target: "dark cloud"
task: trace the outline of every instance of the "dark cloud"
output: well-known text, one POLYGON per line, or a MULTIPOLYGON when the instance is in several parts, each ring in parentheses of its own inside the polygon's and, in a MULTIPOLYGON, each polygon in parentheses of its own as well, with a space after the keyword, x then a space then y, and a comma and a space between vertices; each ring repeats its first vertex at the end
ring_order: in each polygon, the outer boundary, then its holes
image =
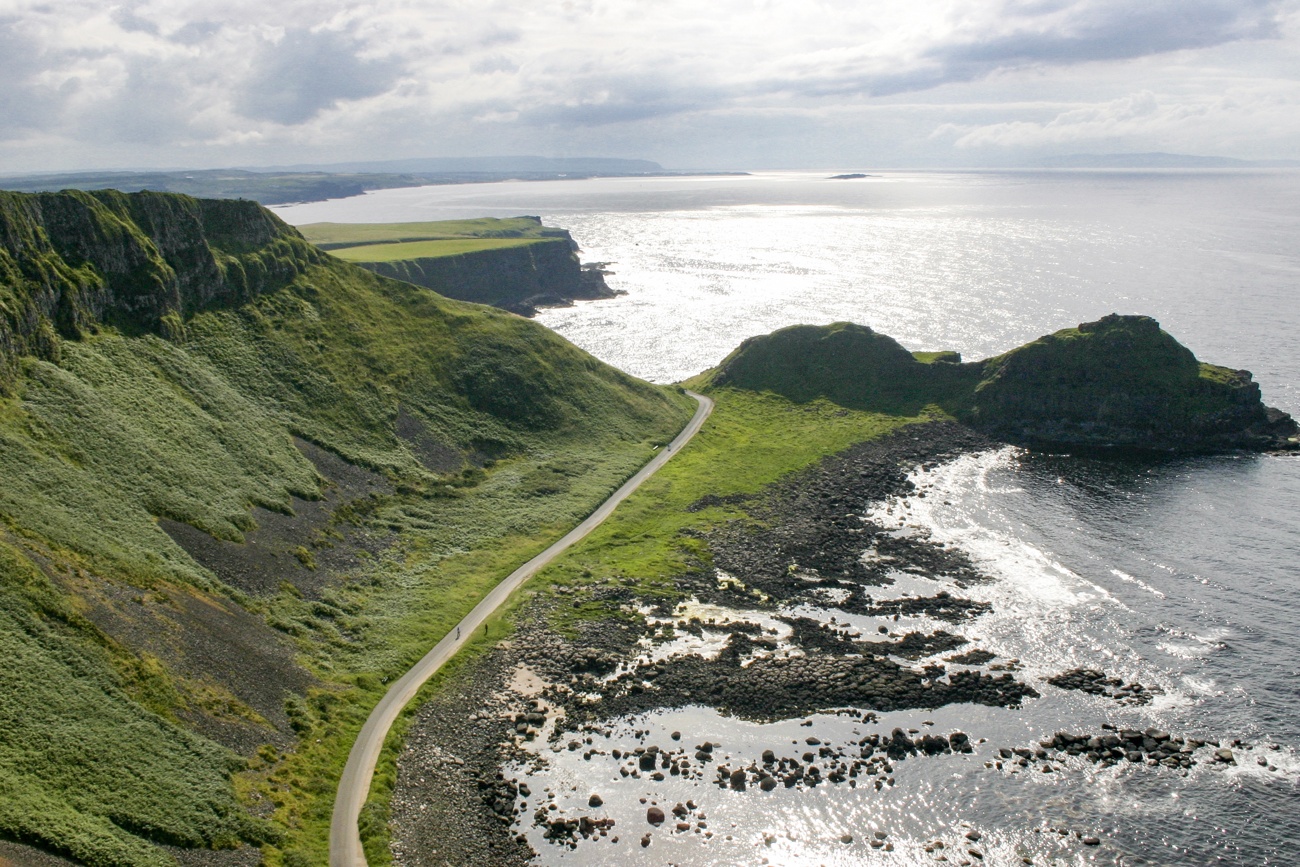
POLYGON ((401 72, 400 65, 390 61, 361 59, 358 55, 360 44, 345 34, 327 31, 317 32, 299 29, 289 31, 278 44, 264 44, 258 52, 249 76, 236 91, 234 103, 237 110, 246 117, 289 125, 304 123, 339 102, 377 95, 392 86, 401 72))
POLYGON ((222 26, 219 22, 211 21, 193 21, 186 24, 169 34, 168 38, 177 43, 187 45, 194 45, 205 41, 220 31, 222 26))
POLYGON ((1063 66, 1098 61, 1125 60, 1179 50, 1211 47, 1245 39, 1280 37, 1281 0, 1145 0, 1138 2, 1103 0, 1035 0, 1014 5, 1008 18, 1009 32, 941 44, 924 53, 915 66, 884 75, 825 72, 794 86, 798 92, 816 96, 862 93, 878 96, 923 90, 949 83, 974 81, 1000 70, 1037 66, 1063 66))
POLYGON ((1243 39, 1279 36, 1279 3, 1274 0, 1145 0, 1141 3, 1078 4, 1078 11, 1070 15, 1067 4, 1054 4, 1043 9, 1044 14, 1065 14, 1064 26, 1044 33, 1017 33, 974 44, 943 47, 932 54, 962 78, 992 67, 1033 63, 1074 63, 1101 60, 1128 59, 1182 49, 1206 47, 1243 39))

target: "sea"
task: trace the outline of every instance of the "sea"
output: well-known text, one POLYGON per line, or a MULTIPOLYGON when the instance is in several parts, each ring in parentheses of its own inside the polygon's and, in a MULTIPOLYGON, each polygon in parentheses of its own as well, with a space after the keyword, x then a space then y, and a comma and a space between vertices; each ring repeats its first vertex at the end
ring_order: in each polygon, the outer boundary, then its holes
MULTIPOLYGON (((735 792, 671 777, 660 785, 619 776, 617 763, 542 749, 530 779, 576 817, 596 790, 625 833, 622 847, 601 838, 562 848, 522 823, 543 864, 771 865, 1068 864, 1300 865, 1300 458, 1248 454, 1140 460, 1109 460, 1004 447, 912 472, 916 491, 891 501, 857 504, 863 517, 961 548, 995 581, 953 593, 990 601, 994 612, 951 629, 1019 666, 1016 674, 1043 694, 1017 710, 968 705, 882 714, 878 722, 831 714, 759 726, 696 707, 616 721, 583 751, 665 744, 674 729, 721 744, 724 755, 749 762, 768 746, 815 736, 829 745, 897 727, 983 737, 974 754, 898 761, 888 788, 821 785, 810 791, 735 792), (1049 774, 1015 766, 987 767, 998 744, 1030 746, 1057 731, 1099 733, 1102 723, 1233 743, 1236 765, 1215 763, 1205 750, 1191 771, 1067 760, 1049 774), (1135 707, 1046 684, 1050 676, 1082 666, 1160 689, 1151 704, 1135 707), (640 797, 668 805, 694 799, 712 835, 658 833, 648 848, 635 844, 646 824, 640 797)), ((1283 170, 882 172, 851 180, 808 172, 502 183, 400 189, 275 209, 289 223, 409 221, 532 214, 571 231, 588 262, 603 262, 619 298, 542 311, 537 320, 609 363, 654 382, 676 382, 720 362, 742 339, 796 323, 860 322, 915 350, 958 350, 967 361, 992 356, 1041 335, 1113 312, 1149 314, 1203 360, 1253 372, 1268 404, 1300 416, 1300 172, 1283 170)), ((869 633, 878 625, 865 616, 848 621, 869 633)), ((897 595, 917 591, 900 575, 897 595)))

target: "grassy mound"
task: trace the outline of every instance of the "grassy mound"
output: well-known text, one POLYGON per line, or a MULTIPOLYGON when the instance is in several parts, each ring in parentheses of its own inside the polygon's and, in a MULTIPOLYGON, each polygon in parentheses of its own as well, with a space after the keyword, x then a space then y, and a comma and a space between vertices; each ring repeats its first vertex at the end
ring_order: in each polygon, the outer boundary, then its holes
POLYGON ((611 369, 540 326, 501 311, 457 302, 326 257, 267 211, 247 202, 210 202, 158 194, 0 194, 0 637, 10 665, 0 679, 0 834, 95 864, 170 863, 159 843, 191 847, 264 846, 269 862, 321 860, 333 786, 355 729, 388 680, 426 649, 499 578, 604 498, 690 416, 690 400, 611 369), (245 591, 221 580, 223 558, 254 550, 259 576, 245 591), (254 821, 242 804, 262 806, 254 821))
POLYGON ((926 405, 940 405, 952 412, 968 395, 975 382, 973 368, 949 363, 950 353, 911 353, 892 338, 856 323, 836 323, 825 326, 791 326, 764 336, 747 339, 721 363, 709 380, 715 385, 772 392, 800 403, 822 397, 849 408, 899 415, 917 415, 926 405))

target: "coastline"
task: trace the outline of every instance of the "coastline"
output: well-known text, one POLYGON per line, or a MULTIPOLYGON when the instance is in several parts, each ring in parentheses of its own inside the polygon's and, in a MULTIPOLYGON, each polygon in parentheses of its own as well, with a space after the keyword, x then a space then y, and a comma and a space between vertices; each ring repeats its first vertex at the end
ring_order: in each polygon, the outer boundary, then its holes
MULTIPOLYGON (((945 640, 943 635, 893 634, 870 642, 878 656, 820 624, 796 623, 803 652, 781 662, 774 654, 771 667, 739 664, 766 638, 746 620, 708 626, 726 633, 724 650, 712 661, 689 655, 652 662, 641 658, 640 638, 663 641, 663 629, 649 618, 641 629, 628 629, 624 618, 588 621, 567 637, 549 623, 564 599, 539 594, 519 614, 515 635, 466 667, 417 713, 398 761, 398 778, 391 805, 398 863, 415 865, 453 863, 525 864, 535 855, 528 841, 512 823, 529 800, 501 769, 510 763, 535 764, 532 748, 559 746, 616 717, 704 703, 745 719, 785 719, 857 705, 886 709, 933 706, 940 692, 922 685, 922 677, 885 658, 888 652, 915 654, 945 640), (869 666, 880 685, 845 691, 830 687, 841 665, 847 671, 869 666), (819 663, 811 679, 797 665, 800 658, 819 663), (793 675, 779 686, 770 675, 783 668, 793 675)), ((909 426, 831 456, 744 499, 744 504, 774 527, 758 551, 748 544, 740 522, 725 525, 706 541, 719 563, 765 576, 754 583, 770 598, 765 611, 775 611, 774 599, 792 600, 807 590, 808 581, 787 569, 788 557, 803 558, 809 568, 830 574, 858 562, 854 544, 826 545, 842 528, 845 496, 873 502, 907 490, 907 471, 917 463, 933 463, 995 444, 956 424, 940 422, 909 426)), ((967 581, 986 581, 962 555, 912 538, 889 542, 890 558, 918 574, 957 574, 967 581)), ((1007 705, 1037 694, 1009 673, 960 675, 937 703, 963 700, 1007 705)), ((735 594, 699 564, 678 578, 681 587, 704 605, 736 604, 735 594)), ((909 603, 909 612, 964 619, 973 612, 945 593, 909 603)), ((631 587, 593 577, 592 595, 615 610, 640 606, 631 587)), ((664 744, 662 756, 674 753, 675 776, 691 763, 693 735, 683 731, 680 743, 664 744)), ((578 817, 565 815, 574 826, 542 824, 558 845, 584 833, 578 817)), ((866 589, 885 586, 882 569, 852 575, 866 589)), ((945 732, 946 751, 963 741, 945 732)), ((687 507, 699 512, 712 506, 707 499, 687 507)), ((660 603, 653 615, 666 616, 673 606, 660 603)), ((696 762, 696 772, 715 770, 706 760, 696 762)), ((537 826, 537 816, 524 815, 523 827, 537 826)), ((600 809, 591 809, 588 821, 600 819, 600 809)), ((753 788, 762 787, 754 771, 753 788)))
MULTIPOLYGON (((664 802, 648 794, 671 781, 763 796, 776 788, 804 795, 820 787, 892 788, 898 764, 949 757, 996 774, 1050 773, 1069 760, 1185 772, 1196 764, 1234 765, 1242 744, 1102 726, 1100 731, 1063 731, 1041 743, 985 740, 978 723, 952 725, 979 705, 1013 708, 1040 696, 1022 672, 1026 666, 943 630, 942 623, 969 623, 990 612, 987 604, 963 598, 959 590, 994 581, 959 550, 863 521, 870 506, 911 492, 910 471, 1000 446, 953 422, 917 423, 835 453, 748 496, 725 498, 748 512, 695 536, 700 559, 673 580, 690 602, 639 597, 632 583, 592 574, 583 599, 538 593, 520 610, 514 635, 460 671, 415 715, 400 755, 391 808, 397 864, 416 865, 454 863, 551 863, 546 846, 562 851, 599 843, 626 860, 665 836, 692 836, 705 846, 713 835, 702 804, 664 802), (691 708, 712 709, 728 719, 812 726, 813 714, 877 727, 850 742, 812 738, 794 748, 774 734, 762 755, 701 739, 703 731, 675 731, 669 739, 638 728, 631 749, 608 748, 629 741, 620 721, 691 717, 691 708), (645 789, 650 805, 627 803, 627 790, 586 793, 541 789, 549 757, 578 757, 645 789), (873 615, 904 624, 869 636, 834 621, 790 614, 817 601, 823 609, 873 615), (571 630, 554 628, 565 607, 591 604, 594 599, 622 616, 584 621, 571 630), (946 724, 893 729, 879 719, 901 710, 925 710, 946 724), (901 571, 936 592, 887 599, 901 571), (916 631, 905 625, 917 617, 937 627, 916 631)), ((1058 673, 1046 682, 1128 706, 1147 704, 1160 690, 1081 668, 1058 673)), ((1093 827, 1069 827, 1052 842, 1075 853, 1103 842, 1093 827)), ((982 854, 976 835, 926 841, 927 853, 963 845, 982 854)), ((893 849, 893 839, 845 835, 842 845, 893 849)), ((687 507, 701 513, 721 504, 708 496, 687 507)))

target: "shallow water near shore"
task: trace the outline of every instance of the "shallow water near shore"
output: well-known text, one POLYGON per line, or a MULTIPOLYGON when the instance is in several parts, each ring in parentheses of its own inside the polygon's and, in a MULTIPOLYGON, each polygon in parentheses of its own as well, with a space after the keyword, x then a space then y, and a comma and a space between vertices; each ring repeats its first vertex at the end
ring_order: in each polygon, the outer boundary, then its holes
MULTIPOLYGON (((1287 629, 1289 563, 1266 566, 1253 557, 1226 558, 1206 531, 1219 507, 1202 499, 1206 487, 1258 484, 1262 464, 1300 484, 1300 464, 1280 458, 1191 459, 1156 466, 1058 458, 1005 449, 966 457, 913 477, 918 492, 865 510, 874 521, 891 520, 965 549, 996 582, 952 591, 993 603, 993 612, 950 629, 1004 659, 1019 658, 1023 677, 1044 695, 1015 710, 966 704, 881 714, 876 721, 826 714, 771 724, 747 723, 699 706, 622 720, 578 750, 539 748, 547 767, 527 777, 535 792, 548 787, 560 809, 573 816, 591 814, 586 798, 598 792, 621 837, 581 841, 572 852, 542 839, 528 813, 521 824, 545 863, 712 864, 929 864, 943 851, 957 864, 975 847, 989 864, 1032 863, 1293 864, 1300 838, 1300 729, 1285 692, 1300 663, 1295 647, 1268 637, 1271 629, 1287 629), (764 749, 798 757, 809 735, 832 747, 855 743, 866 733, 887 736, 894 727, 943 734, 960 729, 978 742, 972 755, 915 756, 893 763, 893 783, 878 791, 866 777, 858 788, 824 783, 810 791, 720 789, 712 779, 663 781, 624 778, 608 752, 652 745, 672 749, 671 731, 680 731, 688 754, 703 740, 720 744, 718 764, 758 762, 764 749), (1126 763, 1101 768, 1078 757, 1055 762, 1052 774, 1037 766, 988 768, 1001 747, 1032 747, 1058 730, 1097 732, 1103 723, 1140 730, 1155 727, 1190 737, 1243 741, 1235 767, 1214 763, 1205 748, 1190 772, 1126 763), (1163 690, 1148 706, 1131 707, 1045 684, 1045 678, 1074 667, 1092 667, 1163 690), (693 799, 714 837, 647 826, 643 798, 666 809, 693 799), (884 833, 892 851, 869 848, 876 832, 884 833), (1131 518, 1154 513, 1167 516, 1137 528, 1131 518), (1084 835, 1101 838, 1096 848, 1081 844, 1084 835), (640 835, 652 831, 651 846, 642 849, 640 835)), ((1266 537, 1273 507, 1265 496, 1242 519, 1260 528, 1253 541, 1266 537)), ((854 627, 872 626, 840 612, 825 612, 854 627)))
MULTIPOLYGON (((544 840, 531 824, 534 797, 522 825, 543 864, 922 864, 968 860, 973 830, 985 863, 1293 864, 1300 854, 1300 459, 1253 455, 1112 462, 1002 448, 916 473, 917 492, 893 502, 859 504, 860 514, 965 550, 994 581, 949 592, 993 604, 992 612, 948 628, 1021 668, 1014 673, 1043 693, 1017 710, 965 705, 860 717, 822 715, 761 726, 697 707, 618 720, 581 750, 539 748, 546 765, 530 777, 535 793, 551 785, 561 810, 585 816, 589 794, 599 792, 621 842, 581 841, 572 850, 544 840), (835 747, 896 726, 986 739, 969 755, 917 756, 893 763, 894 786, 823 784, 809 790, 731 791, 704 780, 624 778, 611 757, 583 753, 655 744, 666 749, 714 741, 735 761, 758 761, 764 748, 797 756, 809 735, 835 747), (1243 744, 1232 767, 1203 755, 1189 772, 1123 763, 1105 768, 1076 758, 1039 767, 986 768, 1001 747, 1031 747, 1057 730, 1096 733, 1103 723, 1243 744), (1045 684, 1046 678, 1081 666, 1161 689, 1146 706, 1130 706, 1045 684), (700 833, 649 827, 641 797, 669 808, 692 798, 708 819, 700 833)), ((544 312, 539 320, 610 363, 658 381, 676 380, 718 362, 741 338, 799 322, 860 321, 897 338, 911 349, 957 349, 973 360, 1111 311, 1151 314, 1204 360, 1253 370, 1269 404, 1300 413, 1300 172, 1066 173, 905 174, 845 183, 799 173, 728 179, 637 179, 399 190, 280 211, 289 221, 388 221, 534 213, 572 230, 590 260, 611 262, 609 283, 627 296, 544 312)), ((876 623, 828 607, 818 616, 869 633, 876 623)), ((922 593, 929 579, 912 578, 876 595, 922 593)))

